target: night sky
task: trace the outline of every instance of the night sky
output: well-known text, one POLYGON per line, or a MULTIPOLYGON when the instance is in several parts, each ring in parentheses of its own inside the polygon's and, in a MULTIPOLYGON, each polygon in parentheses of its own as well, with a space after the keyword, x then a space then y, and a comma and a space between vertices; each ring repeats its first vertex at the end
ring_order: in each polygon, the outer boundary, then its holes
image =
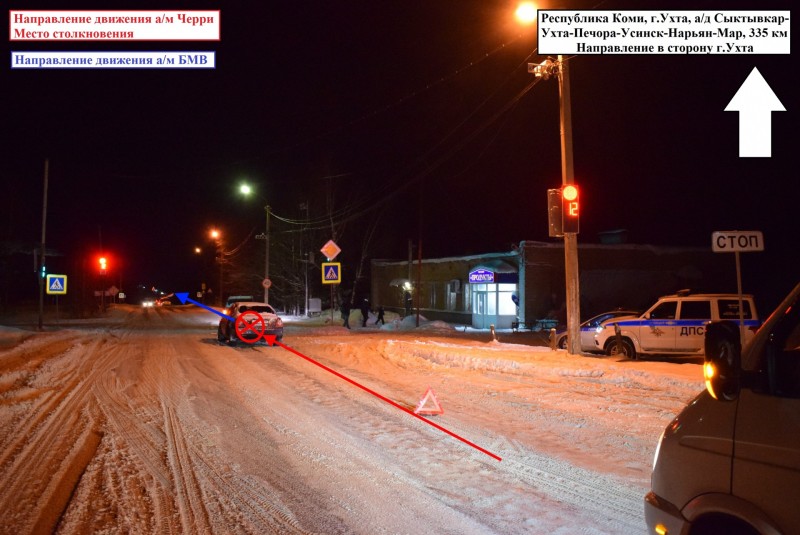
MULTIPOLYGON (((343 0, 332 2, 164 2, 131 4, 10 1, 7 9, 221 9, 221 42, 7 42, 9 50, 215 50, 216 70, 12 70, 6 66, 2 81, 4 146, 0 160, 0 241, 37 244, 41 233, 42 179, 45 157, 51 161, 46 244, 59 252, 66 267, 102 248, 113 252, 128 280, 179 287, 191 265, 191 248, 204 242, 207 229, 219 225, 235 243, 264 228, 263 202, 243 199, 237 192, 239 181, 249 180, 282 218, 303 219, 300 203, 308 202, 312 226, 323 226, 332 197, 337 218, 348 221, 339 243, 347 252, 359 248, 366 230, 380 213, 369 257, 405 259, 409 240, 421 238, 426 258, 504 251, 522 240, 547 240, 546 190, 561 183, 557 81, 534 82, 526 63, 539 61, 534 27, 521 28, 512 17, 516 3, 503 0, 343 0)), ((796 63, 787 56, 580 56, 570 59, 575 173, 584 200, 579 243, 598 243, 598 232, 626 228, 632 243, 709 247, 713 230, 762 230, 767 252, 744 255, 745 290, 781 295, 797 281, 797 206, 800 195, 796 170, 788 164, 798 147, 796 63), (753 68, 757 67, 788 111, 772 113, 772 158, 738 157, 738 114, 722 111, 753 68)), ((790 9, 790 2, 567 1, 556 6, 571 9, 790 9)), ((276 233, 290 226, 275 221, 276 233)))

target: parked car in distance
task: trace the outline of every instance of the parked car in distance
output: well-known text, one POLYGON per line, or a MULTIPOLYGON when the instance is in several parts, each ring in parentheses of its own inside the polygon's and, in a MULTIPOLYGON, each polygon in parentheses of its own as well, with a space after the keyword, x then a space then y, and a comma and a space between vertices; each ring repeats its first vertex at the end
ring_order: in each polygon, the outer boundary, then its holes
POLYGON ((233 321, 225 317, 220 319, 217 336, 219 341, 234 345, 243 338, 248 343, 254 343, 263 341, 263 335, 274 335, 278 341, 283 338, 284 331, 283 322, 271 305, 262 302, 248 301, 239 301, 232 304, 227 314, 233 321), (255 313, 263 319, 263 325, 252 313, 245 316, 250 326, 246 329, 240 329, 242 332, 241 337, 236 331, 235 321, 246 312, 255 313))
POLYGON ((254 297, 249 295, 232 295, 227 298, 224 308, 223 313, 228 314, 233 304, 237 302, 245 302, 243 301, 251 302, 255 302, 254 297))
POLYGON ((740 319, 739 310, 740 296, 742 305, 743 337, 745 341, 751 339, 760 325, 752 296, 733 294, 693 294, 688 290, 682 290, 676 294, 662 297, 644 313, 638 317, 607 321, 594 337, 596 351, 601 351, 609 355, 622 354, 632 359, 642 355, 703 355, 705 328, 711 322, 726 321, 737 326, 740 319), (621 333, 621 344, 616 343, 615 325, 619 325, 621 333))
MULTIPOLYGON (((625 317, 635 317, 639 315, 640 311, 618 309, 599 314, 587 320, 580 324, 580 339, 581 351, 588 352, 597 352, 601 351, 595 346, 594 336, 602 327, 603 323, 609 320, 625 317)), ((560 349, 567 349, 567 330, 563 329, 556 332, 556 347, 560 349)))
POLYGON ((155 302, 155 306, 170 306, 175 304, 179 304, 177 297, 172 293, 159 297, 155 302))
POLYGON ((690 402, 664 430, 657 444, 651 480, 651 491, 646 495, 644 510, 648 533, 655 535, 778 534, 800 534, 800 371, 800 287, 799 283, 775 310, 750 341, 741 347, 738 326, 729 322, 713 323, 706 328, 704 374, 706 389, 690 402))

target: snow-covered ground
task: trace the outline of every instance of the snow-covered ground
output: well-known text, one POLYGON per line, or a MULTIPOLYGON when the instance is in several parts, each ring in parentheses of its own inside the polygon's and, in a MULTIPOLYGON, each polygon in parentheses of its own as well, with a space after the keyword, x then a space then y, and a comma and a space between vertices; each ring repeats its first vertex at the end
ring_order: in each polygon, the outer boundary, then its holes
POLYGON ((419 329, 396 320, 383 329, 328 326, 325 315, 314 320, 287 319, 285 345, 412 411, 430 386, 445 413, 427 419, 502 459, 497 459, 418 419, 282 347, 229 347, 216 342, 216 316, 190 305, 155 310, 118 306, 103 320, 64 322, 41 333, 14 327, 0 327, 0 533, 427 533, 467 533, 625 534, 646 533, 642 512, 656 440, 665 425, 703 387, 700 365, 669 362, 637 362, 579 356, 514 342, 532 337, 502 332, 494 342, 488 332, 461 332, 446 324, 425 321, 419 329))

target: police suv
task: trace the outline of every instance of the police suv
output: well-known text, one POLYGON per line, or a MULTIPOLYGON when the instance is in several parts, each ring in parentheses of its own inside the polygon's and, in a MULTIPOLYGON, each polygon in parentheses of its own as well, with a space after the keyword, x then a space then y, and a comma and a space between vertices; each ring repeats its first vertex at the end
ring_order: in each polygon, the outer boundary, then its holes
POLYGON ((725 321, 737 325, 742 321, 743 342, 750 341, 760 324, 751 295, 741 295, 742 313, 740 318, 740 296, 736 294, 693 294, 688 290, 682 290, 676 294, 662 297, 641 316, 607 321, 594 337, 596 349, 610 355, 622 354, 629 358, 635 359, 640 355, 671 354, 690 355, 703 355, 706 326, 711 322, 725 321), (616 331, 617 324, 620 332, 618 337, 616 331))

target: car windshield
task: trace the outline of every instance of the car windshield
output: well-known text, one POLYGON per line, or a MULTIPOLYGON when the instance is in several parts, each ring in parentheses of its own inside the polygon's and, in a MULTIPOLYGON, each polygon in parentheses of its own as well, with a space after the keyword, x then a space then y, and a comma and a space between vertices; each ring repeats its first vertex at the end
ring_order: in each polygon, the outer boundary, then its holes
POLYGON ((246 305, 239 308, 239 312, 251 311, 259 313, 263 313, 274 314, 275 312, 270 305, 246 305))

